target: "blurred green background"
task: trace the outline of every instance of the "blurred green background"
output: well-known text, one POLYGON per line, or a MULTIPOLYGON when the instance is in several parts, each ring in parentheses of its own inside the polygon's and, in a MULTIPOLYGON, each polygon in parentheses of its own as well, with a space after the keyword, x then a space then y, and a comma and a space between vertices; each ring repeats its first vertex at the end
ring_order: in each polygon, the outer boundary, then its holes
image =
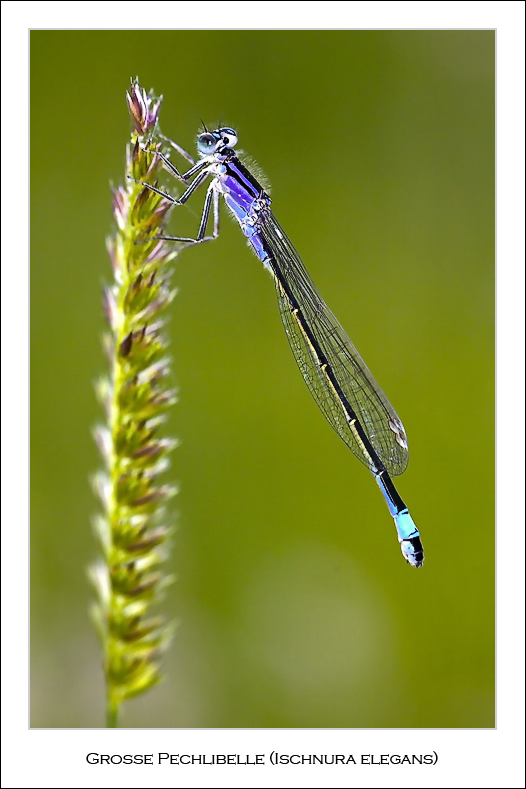
MULTIPOLYGON (((123 180, 125 147, 131 127, 124 98, 131 76, 164 95, 161 129, 192 152, 200 119, 235 126, 243 149, 255 158, 271 182, 274 212, 297 248, 319 288, 401 416, 409 436, 412 463, 397 485, 422 533, 427 563, 418 572, 403 563, 392 521, 372 477, 324 421, 297 371, 281 325, 272 282, 246 244, 236 224, 225 217, 218 241, 185 251, 175 263, 174 284, 179 290, 169 323, 174 378, 181 391, 169 428, 182 442, 173 455, 172 476, 182 487, 173 507, 178 526, 169 568, 179 576, 163 607, 181 622, 161 686, 127 704, 122 725, 132 727, 492 727, 494 721, 494 35, 493 31, 32 31, 31 36, 31 431, 31 726, 94 727, 103 725, 103 688, 99 649, 87 612, 92 595, 84 568, 97 555, 89 520, 97 508, 88 480, 100 463, 89 431, 101 418, 92 383, 103 372, 101 288, 111 277, 104 239, 112 230, 110 184, 123 180)), ((196 232, 204 194, 171 219, 174 234, 196 232)))

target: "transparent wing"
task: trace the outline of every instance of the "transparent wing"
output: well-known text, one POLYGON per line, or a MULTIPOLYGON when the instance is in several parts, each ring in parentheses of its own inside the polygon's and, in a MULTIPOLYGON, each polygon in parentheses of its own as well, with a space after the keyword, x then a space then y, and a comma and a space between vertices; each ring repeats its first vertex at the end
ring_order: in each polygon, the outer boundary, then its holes
MULTIPOLYGON (((315 340, 331 367, 341 390, 360 422, 372 446, 390 474, 395 476, 404 472, 408 463, 408 446, 403 424, 338 321, 322 299, 296 251, 270 210, 260 213, 259 232, 274 255, 295 300, 315 340)), ((293 314, 289 297, 275 279, 280 313, 291 348, 302 375, 314 399, 332 427, 351 449, 357 458, 370 469, 371 463, 346 420, 340 398, 328 381, 320 367, 317 356, 293 314)))

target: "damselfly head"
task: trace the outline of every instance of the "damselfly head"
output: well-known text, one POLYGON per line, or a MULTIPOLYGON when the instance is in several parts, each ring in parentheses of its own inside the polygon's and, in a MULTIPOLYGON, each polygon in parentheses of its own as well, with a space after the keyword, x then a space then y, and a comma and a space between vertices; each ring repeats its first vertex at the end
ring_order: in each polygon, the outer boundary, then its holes
POLYGON ((207 131, 198 135, 197 147, 200 154, 207 156, 219 152, 224 148, 232 148, 236 145, 238 138, 235 130, 228 127, 222 127, 213 131, 207 131))

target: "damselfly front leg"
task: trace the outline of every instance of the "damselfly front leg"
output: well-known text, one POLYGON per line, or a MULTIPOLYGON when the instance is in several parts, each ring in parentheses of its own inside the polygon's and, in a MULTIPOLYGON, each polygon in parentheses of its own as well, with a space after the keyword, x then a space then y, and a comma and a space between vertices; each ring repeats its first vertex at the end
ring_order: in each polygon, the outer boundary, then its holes
POLYGON ((170 144, 178 153, 182 156, 193 166, 196 162, 194 158, 181 147, 176 143, 166 136, 162 134, 159 134, 159 137, 170 144))
POLYGON ((174 175, 179 180, 188 185, 188 179, 191 175, 196 164, 195 159, 180 146, 169 138, 162 134, 159 134, 159 137, 168 143, 184 158, 193 166, 186 174, 181 174, 179 171, 168 157, 160 151, 154 150, 149 150, 146 148, 142 148, 143 151, 157 156, 162 159, 163 163, 166 165, 166 169, 174 175))

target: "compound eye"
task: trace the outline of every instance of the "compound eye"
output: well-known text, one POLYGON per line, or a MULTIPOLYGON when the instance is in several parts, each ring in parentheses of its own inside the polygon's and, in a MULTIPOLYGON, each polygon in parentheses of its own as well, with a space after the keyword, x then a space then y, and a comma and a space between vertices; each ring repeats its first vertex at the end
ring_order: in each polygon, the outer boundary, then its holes
POLYGON ((235 146, 238 142, 238 138, 236 133, 233 129, 228 127, 224 127, 219 130, 222 140, 223 144, 231 148, 235 146))
POLYGON ((206 132, 199 135, 197 145, 198 151, 203 154, 206 155, 213 153, 216 148, 218 142, 218 138, 214 134, 206 132))

